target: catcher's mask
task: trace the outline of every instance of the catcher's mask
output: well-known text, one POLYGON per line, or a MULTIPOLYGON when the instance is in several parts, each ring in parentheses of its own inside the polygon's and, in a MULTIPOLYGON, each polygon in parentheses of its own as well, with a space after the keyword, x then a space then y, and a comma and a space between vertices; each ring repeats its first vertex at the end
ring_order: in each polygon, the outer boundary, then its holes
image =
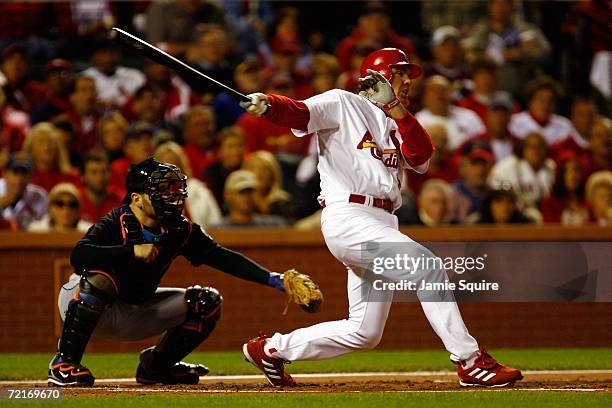
POLYGON ((138 193, 145 193, 149 195, 155 214, 164 226, 170 228, 179 226, 181 220, 185 202, 187 196, 186 185, 186 177, 177 166, 171 164, 159 162, 153 158, 149 158, 142 162, 131 167, 126 178, 126 189, 127 193, 124 202, 127 203, 131 202, 131 194, 135 192, 138 193))

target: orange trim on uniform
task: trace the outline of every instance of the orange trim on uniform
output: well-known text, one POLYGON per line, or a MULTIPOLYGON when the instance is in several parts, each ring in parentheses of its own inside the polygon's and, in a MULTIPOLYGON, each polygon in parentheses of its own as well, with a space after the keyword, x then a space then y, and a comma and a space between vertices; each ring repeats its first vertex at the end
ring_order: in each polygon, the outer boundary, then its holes
POLYGON ((123 245, 126 245, 127 243, 127 238, 126 233, 123 222, 123 218, 127 213, 128 212, 124 212, 124 213, 120 215, 119 222, 120 227, 122 236, 123 245))
POLYGON ((113 277, 108 273, 104 271, 100 270, 87 270, 88 273, 98 274, 102 274, 102 275, 107 277, 112 283, 115 288, 117 294, 118 292, 119 294, 119 289, 118 285, 113 277))
POLYGON ((74 300, 78 301, 78 295, 80 290, 80 286, 77 286, 77 288, 73 297, 74 300))

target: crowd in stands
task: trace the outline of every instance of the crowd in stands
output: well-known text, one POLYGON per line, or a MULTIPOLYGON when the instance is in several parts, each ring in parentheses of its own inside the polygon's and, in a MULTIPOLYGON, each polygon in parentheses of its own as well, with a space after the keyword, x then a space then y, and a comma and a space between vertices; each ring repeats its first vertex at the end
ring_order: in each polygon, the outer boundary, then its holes
POLYGON ((0 24, 0 219, 1 229, 33 231, 83 231, 124 200, 124 180, 130 166, 151 156, 178 166, 188 177, 186 215, 206 228, 273 227, 318 228, 319 213, 316 138, 295 138, 290 130, 244 112, 236 96, 194 76, 179 76, 164 66, 124 51, 104 35, 113 24, 126 27, 199 70, 247 94, 258 91, 303 99, 336 87, 355 92, 362 59, 380 47, 398 47, 423 67, 423 75, 412 83, 409 108, 429 133, 436 149, 426 174, 406 171, 402 185, 404 204, 396 212, 401 224, 414 225, 546 223, 612 225, 612 56, 611 5, 603 0, 564 2, 566 16, 552 33, 527 20, 522 1, 514 0, 409 2, 423 13, 420 27, 398 24, 385 2, 354 2, 360 14, 327 36, 327 27, 302 20, 306 10, 326 6, 324 13, 333 13, 334 3, 283 2, 239 0, 162 0, 130 2, 92 0, 64 2, 2 2, 0 8, 5 23, 0 24), (560 50, 559 38, 571 40, 560 50), (569 49, 577 58, 564 59, 569 49))

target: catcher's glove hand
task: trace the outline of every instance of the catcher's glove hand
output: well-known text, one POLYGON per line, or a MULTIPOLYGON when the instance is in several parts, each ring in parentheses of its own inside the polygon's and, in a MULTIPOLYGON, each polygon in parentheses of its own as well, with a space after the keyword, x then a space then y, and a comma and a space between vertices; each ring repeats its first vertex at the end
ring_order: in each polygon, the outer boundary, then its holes
POLYGON ((294 269, 291 269, 283 273, 283 282, 287 297, 287 303, 283 315, 285 315, 291 302, 298 304, 301 308, 307 312, 312 313, 318 312, 323 301, 323 295, 317 284, 307 275, 299 272, 294 269))

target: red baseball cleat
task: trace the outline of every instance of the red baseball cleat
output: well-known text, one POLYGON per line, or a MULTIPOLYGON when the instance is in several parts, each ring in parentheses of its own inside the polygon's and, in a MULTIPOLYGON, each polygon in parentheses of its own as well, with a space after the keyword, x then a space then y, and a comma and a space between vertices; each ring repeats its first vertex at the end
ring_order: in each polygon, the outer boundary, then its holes
POLYGON ((457 373, 460 379, 459 384, 462 386, 503 387, 512 385, 517 381, 523 378, 520 370, 507 367, 499 363, 482 348, 479 355, 472 366, 468 368, 464 368, 461 363, 458 363, 457 373))
POLYGON ((264 347, 266 342, 267 336, 261 334, 260 336, 252 339, 243 345, 243 353, 246 360, 262 371, 269 383, 274 386, 278 387, 289 386, 293 386, 296 384, 292 377, 284 371, 285 360, 267 356, 264 351, 264 347))

